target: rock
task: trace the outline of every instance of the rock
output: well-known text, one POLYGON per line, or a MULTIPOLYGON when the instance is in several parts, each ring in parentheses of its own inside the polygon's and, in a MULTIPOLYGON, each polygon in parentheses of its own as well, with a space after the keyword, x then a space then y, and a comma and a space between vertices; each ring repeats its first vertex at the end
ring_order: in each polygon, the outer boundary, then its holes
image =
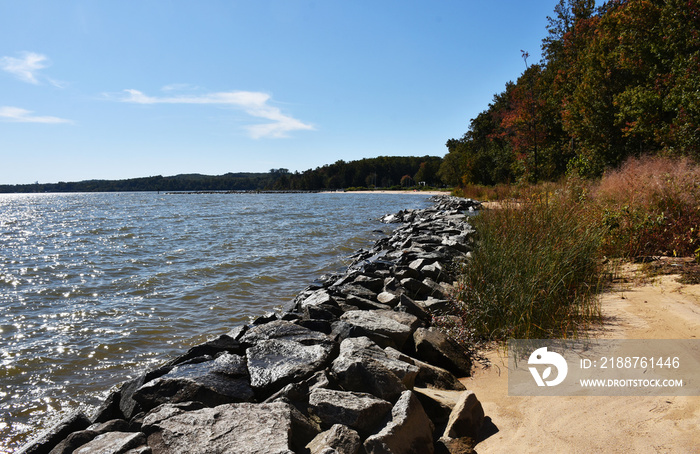
POLYGON ((328 449, 334 450, 332 452, 339 454, 359 454, 359 451, 362 446, 362 442, 359 434, 354 430, 346 426, 339 424, 335 424, 328 430, 317 435, 306 447, 310 452, 310 454, 323 454, 329 452, 328 449))
POLYGON ((388 305, 392 307, 396 305, 399 301, 399 295, 389 292, 383 291, 377 295, 377 299, 380 303, 388 305))
POLYGON ((39 434, 38 437, 32 440, 18 451, 17 454, 43 454, 48 453, 61 442, 74 432, 80 431, 85 429, 90 425, 90 421, 81 411, 75 411, 67 416, 55 425, 39 434))
POLYGON ((131 449, 138 448, 146 443, 146 438, 144 434, 139 432, 135 433, 131 432, 109 432, 98 436, 88 443, 74 451, 74 454, 121 454, 131 449))
POLYGON ((361 285, 351 284, 345 284, 340 288, 340 292, 346 295, 351 296, 355 296, 371 300, 377 299, 376 298, 377 293, 361 285))
POLYGON ((278 320, 262 325, 256 326, 248 330, 241 338, 241 343, 251 346, 263 340, 278 339, 283 339, 296 342, 304 345, 325 344, 331 344, 332 342, 328 336, 322 333, 315 331, 309 329, 288 321, 278 320))
POLYGON ((128 432, 130 427, 129 422, 124 420, 119 419, 115 419, 102 423, 90 425, 89 429, 94 431, 98 434, 102 434, 108 432, 128 432))
POLYGON ((300 306, 302 310, 308 307, 313 306, 317 306, 326 304, 337 305, 337 304, 333 297, 329 294, 327 290, 323 289, 314 292, 309 296, 302 300, 300 306))
POLYGON ((426 362, 446 369, 454 374, 462 377, 469 376, 471 371, 471 362, 466 352, 458 345, 444 334, 433 329, 418 328, 415 332, 413 336, 416 352, 416 357, 426 362))
POLYGON ((168 374, 144 384, 134 393, 133 397, 144 409, 149 410, 161 404, 193 401, 200 402, 208 406, 213 406, 224 403, 252 401, 254 396, 249 379, 244 357, 224 353, 215 360, 200 363, 177 366, 168 374))
POLYGON ((402 454, 430 454, 434 453, 433 436, 434 426, 423 409, 418 399, 412 391, 404 391, 392 409, 392 420, 378 433, 367 438, 364 444, 367 454, 385 454, 389 453, 402 454))
POLYGON ((171 362, 170 365, 174 366, 195 358, 205 356, 209 356, 214 357, 222 352, 226 352, 238 355, 242 354, 243 350, 239 342, 226 334, 225 334, 199 345, 190 348, 187 353, 171 362))
POLYGON ((380 399, 370 394, 364 393, 324 389, 316 389, 309 395, 309 410, 320 419, 322 427, 330 427, 336 424, 341 424, 365 433, 372 433, 391 410, 392 404, 386 400, 380 399))
POLYGON ((298 421, 299 414, 288 403, 276 402, 267 404, 254 404, 248 403, 226 404, 211 408, 205 408, 194 411, 184 411, 166 404, 147 416, 144 421, 144 429, 148 434, 148 443, 154 454, 186 453, 193 454, 226 453, 249 454, 290 454, 303 450, 313 437, 307 439, 308 435, 300 436, 299 424, 304 425, 304 421, 298 421))
POLYGON ((471 391, 464 391, 451 412, 443 437, 455 439, 464 437, 477 438, 483 424, 485 415, 481 404, 474 393, 471 391))
POLYGON ((437 432, 437 436, 441 436, 454 407, 462 395, 464 391, 443 390, 432 388, 425 388, 415 387, 413 391, 416 395, 421 403, 426 413, 434 424, 435 424, 441 429, 437 432))
POLYGON ((381 309, 390 310, 391 306, 382 303, 376 302, 366 298, 354 295, 348 295, 346 299, 346 303, 357 307, 360 309, 372 310, 373 309, 381 309))
POLYGON ((462 391, 466 389, 462 383, 453 374, 446 370, 411 357, 390 347, 383 349, 389 358, 396 359, 418 367, 419 371, 414 382, 416 386, 436 388, 438 389, 462 391))
MULTIPOLYGON (((268 393, 280 388, 294 381, 302 380, 311 376, 318 370, 324 367, 329 360, 335 344, 329 341, 321 344, 308 345, 295 341, 284 339, 271 339, 259 341, 247 350, 248 368, 250 375, 250 383, 257 393, 268 393)), ((327 339, 325 335, 317 333, 327 339)))
POLYGON ((415 330, 419 327, 423 326, 423 323, 415 316, 409 313, 395 310, 375 310, 369 312, 379 316, 388 318, 393 320, 409 328, 410 329, 410 333, 408 337, 410 337, 415 330))
POLYGON ((412 387, 418 372, 418 368, 407 363, 389 358, 383 350, 368 338, 364 337, 346 339, 341 343, 339 356, 332 363, 332 371, 341 386, 346 390, 369 393, 388 401, 395 401, 403 391, 412 387))
POLYGON ((357 285, 361 286, 371 291, 375 295, 381 292, 383 288, 384 284, 383 279, 378 278, 365 275, 360 275, 355 279, 353 283, 357 285))
POLYGON ((390 338, 398 348, 401 348, 412 332, 411 327, 397 321, 392 317, 386 317, 386 312, 368 311, 363 311, 362 310, 346 312, 340 319, 349 324, 360 327, 369 333, 371 339, 373 333, 390 338))
POLYGON ((278 319, 277 314, 274 312, 268 312, 263 315, 257 317, 252 321, 252 325, 260 325, 269 323, 278 319))
POLYGON ((83 430, 71 433, 70 435, 51 450, 49 454, 72 454, 75 450, 94 439, 99 434, 95 431, 87 429, 89 430, 83 430))

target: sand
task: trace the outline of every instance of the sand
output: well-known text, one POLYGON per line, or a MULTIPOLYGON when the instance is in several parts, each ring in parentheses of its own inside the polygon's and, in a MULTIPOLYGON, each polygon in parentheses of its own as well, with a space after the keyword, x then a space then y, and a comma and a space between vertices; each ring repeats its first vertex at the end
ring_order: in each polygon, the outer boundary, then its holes
MULTIPOLYGON (((473 390, 483 405, 487 419, 487 429, 474 449, 478 454, 503 453, 700 453, 700 396, 682 397, 620 397, 616 396, 594 397, 509 397, 507 390, 507 358, 500 352, 493 350, 485 352, 492 364, 489 368, 477 367, 472 377, 461 380, 467 388, 473 390)), ((594 333, 595 337, 617 339, 691 339, 700 337, 700 285, 682 285, 677 282, 677 275, 664 275, 651 280, 640 278, 639 265, 626 265, 622 273, 628 281, 614 284, 613 288, 603 294, 601 303, 604 325, 594 333)))

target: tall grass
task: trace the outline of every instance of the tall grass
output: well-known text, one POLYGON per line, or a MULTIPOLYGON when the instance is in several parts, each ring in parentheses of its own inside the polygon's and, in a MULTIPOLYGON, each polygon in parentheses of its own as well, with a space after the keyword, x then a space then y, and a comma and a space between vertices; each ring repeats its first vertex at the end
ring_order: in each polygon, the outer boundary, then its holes
POLYGON ((602 229, 590 217, 584 206, 574 201, 568 191, 554 193, 536 194, 515 204, 505 202, 501 209, 485 211, 472 220, 477 233, 477 244, 471 259, 463 264, 451 316, 437 317, 436 322, 459 340, 475 343, 513 338, 567 337, 598 316, 596 294, 600 273, 599 251, 603 235, 602 229))
POLYGON ((601 221, 608 230, 603 247, 606 255, 621 257, 654 256, 663 255, 688 256, 700 253, 700 167, 687 158, 673 159, 658 157, 631 158, 620 168, 605 175, 598 185, 591 192, 591 208, 598 211, 601 221))

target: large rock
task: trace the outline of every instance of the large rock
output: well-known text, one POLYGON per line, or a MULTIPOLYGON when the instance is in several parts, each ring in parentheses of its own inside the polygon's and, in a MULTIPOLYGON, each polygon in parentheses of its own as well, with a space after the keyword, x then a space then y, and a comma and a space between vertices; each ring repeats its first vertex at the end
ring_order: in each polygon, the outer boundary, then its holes
POLYGON ((462 391, 466 389, 459 379, 447 370, 430 364, 411 357, 391 347, 384 348, 384 350, 389 358, 399 360, 418 367, 419 371, 414 382, 416 386, 435 388, 441 389, 462 391))
POLYGON ((383 350, 368 338, 364 337, 346 339, 341 343, 339 356, 332 362, 332 371, 341 385, 346 390, 369 393, 386 400, 395 401, 404 390, 412 388, 418 372, 418 368, 405 362, 389 358, 383 350))
POLYGON ((364 444, 367 454, 430 454, 434 453, 433 434, 434 426, 423 409, 417 397, 410 391, 404 391, 392 410, 392 420, 378 433, 367 438, 364 444))
POLYGON ((328 430, 317 435, 306 447, 310 454, 328 454, 329 452, 339 454, 359 454, 359 451, 362 446, 362 442, 359 434, 354 430, 346 426, 336 424, 328 430))
POLYGON ((306 445, 313 437, 309 437, 301 427, 308 425, 308 421, 303 421, 301 415, 287 403, 277 402, 268 404, 254 404, 248 403, 228 404, 192 411, 186 411, 168 404, 161 406, 144 419, 143 427, 148 436, 148 444, 154 454, 188 453, 193 454, 227 453, 248 454, 290 454, 303 451, 306 445))
POLYGON ((291 322, 282 320, 278 320, 262 325, 256 326, 250 329, 241 337, 240 342, 247 345, 254 345, 260 341, 275 339, 293 341, 304 345, 327 344, 332 344, 331 339, 326 335, 317 331, 314 331, 291 322))
POLYGON ((243 353, 243 349, 238 341, 234 339, 227 334, 223 334, 216 338, 190 348, 187 352, 170 363, 170 365, 177 365, 198 357, 207 356, 214 357, 223 352, 239 355, 243 353))
POLYGON ((381 336, 390 338, 398 348, 401 348, 412 333, 412 326, 397 322, 395 318, 384 315, 392 311, 363 311, 349 311, 342 315, 341 320, 347 323, 361 328, 370 333, 375 333, 381 336))
POLYGON ((143 433, 135 432, 109 432, 98 436, 91 441, 74 451, 73 454, 122 454, 129 450, 138 448, 146 443, 146 438, 143 433))
POLYGON ((365 433, 370 433, 377 429, 378 425, 392 409, 392 404, 387 401, 366 393, 353 392, 325 389, 316 389, 309 395, 309 410, 319 418, 323 427, 328 428, 336 424, 341 424, 365 433))
POLYGON ((57 445, 74 432, 80 431, 85 429, 90 425, 90 421, 81 411, 75 411, 67 416, 55 425, 39 434, 40 435, 16 452, 19 454, 44 454, 48 453, 57 445))
POLYGON ((417 358, 429 363, 443 368, 448 370, 454 374, 462 377, 469 376, 471 372, 471 362, 466 352, 458 345, 444 334, 434 329, 417 328, 413 336, 417 358))
POLYGON ((448 422, 443 437, 448 438, 456 438, 469 437, 475 439, 477 438, 483 424, 485 415, 481 404, 474 393, 471 391, 465 391, 460 397, 453 409, 449 417, 448 422))
MULTIPOLYGON (((325 366, 330 359, 334 344, 329 341, 324 343, 308 345, 295 341, 284 339, 271 339, 267 340, 261 340, 247 350, 248 366, 251 384, 258 393, 268 393, 280 388, 294 381, 304 380, 325 366)), ((328 339, 326 335, 320 334, 328 339)))
POLYGON ((213 406, 223 403, 253 401, 254 395, 249 379, 244 357, 225 353, 215 360, 199 363, 177 366, 167 374, 143 385, 134 393, 133 397, 146 411, 162 404, 193 401, 201 402, 208 406, 213 406))

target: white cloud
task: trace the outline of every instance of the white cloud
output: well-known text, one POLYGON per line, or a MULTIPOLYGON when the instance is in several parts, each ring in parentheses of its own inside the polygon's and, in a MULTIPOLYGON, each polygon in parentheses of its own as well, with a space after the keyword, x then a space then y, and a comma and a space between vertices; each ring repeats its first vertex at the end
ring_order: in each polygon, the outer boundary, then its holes
POLYGON ((62 123, 74 123, 70 120, 51 116, 38 116, 32 115, 33 112, 22 108, 6 106, 0 106, 0 118, 9 121, 27 123, 61 124, 62 123))
POLYGON ((0 69, 13 75, 22 81, 34 84, 39 84, 39 80, 37 78, 37 72, 47 66, 48 58, 43 55, 31 52, 25 52, 22 58, 15 58, 6 56, 0 58, 0 69))
POLYGON ((249 115, 257 118, 261 118, 272 121, 268 123, 247 126, 248 131, 253 138, 271 137, 275 138, 286 137, 288 132, 299 130, 315 130, 314 126, 301 121, 282 113, 280 109, 269 105, 270 95, 259 92, 237 91, 213 93, 195 96, 186 96, 152 97, 132 88, 124 90, 128 95, 119 100, 123 102, 142 104, 185 104, 222 105, 241 109, 249 115))

